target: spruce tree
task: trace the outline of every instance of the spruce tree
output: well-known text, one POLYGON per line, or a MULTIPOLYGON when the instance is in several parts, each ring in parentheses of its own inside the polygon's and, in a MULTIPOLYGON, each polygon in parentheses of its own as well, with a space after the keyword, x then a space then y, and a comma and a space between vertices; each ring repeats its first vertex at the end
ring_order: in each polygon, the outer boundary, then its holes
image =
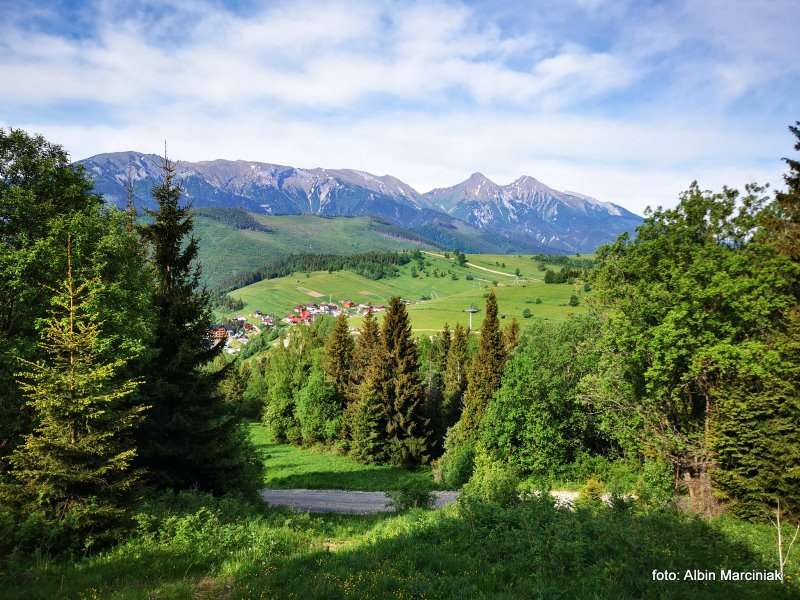
POLYGON ((468 374, 468 381, 463 400, 463 410, 459 423, 459 438, 464 439, 472 439, 477 431, 487 406, 494 393, 500 385, 506 354, 497 314, 497 302, 493 290, 487 298, 485 316, 481 329, 479 347, 468 374))
POLYGON ((419 375, 417 349, 412 336, 410 324, 405 306, 398 297, 391 299, 383 324, 382 332, 383 350, 387 368, 381 371, 385 377, 377 382, 376 389, 380 391, 387 407, 387 458, 394 464, 409 466, 428 460, 428 423, 424 416, 424 394, 419 375))
POLYGON ((372 356, 364 380, 359 387, 355 400, 348 406, 345 416, 351 441, 350 452, 356 460, 366 463, 380 463, 386 461, 386 445, 387 435, 386 430, 388 411, 383 391, 385 383, 391 377, 382 344, 379 344, 372 356))
POLYGON ((240 453, 246 444, 238 427, 238 421, 228 414, 223 403, 216 395, 212 378, 200 368, 213 356, 207 336, 210 323, 210 296, 200 285, 200 268, 196 264, 198 245, 192 234, 193 222, 190 206, 180 206, 181 188, 175 182, 175 168, 165 156, 163 164, 164 181, 152 189, 158 209, 147 211, 153 222, 139 227, 142 237, 149 247, 156 284, 154 302, 157 314, 156 331, 156 357, 149 366, 147 380, 143 388, 147 401, 152 407, 138 437, 141 465, 147 468, 151 481, 161 487, 180 489, 195 486, 216 491, 246 484, 240 453))
POLYGON ((351 371, 354 387, 354 391, 352 401, 358 399, 360 393, 358 389, 365 379, 372 359, 374 355, 381 345, 379 326, 371 309, 364 317, 354 349, 353 354, 353 366, 351 371))
POLYGON ((19 510, 29 524, 37 520, 43 528, 42 542, 48 538, 58 551, 69 548, 83 549, 95 543, 109 542, 126 519, 126 508, 141 476, 132 466, 136 452, 130 431, 139 422, 146 407, 129 401, 140 381, 120 378, 120 373, 131 357, 103 358, 102 317, 96 306, 105 289, 97 279, 78 283, 72 269, 71 246, 68 242, 66 277, 52 300, 53 309, 44 329, 40 347, 46 359, 40 362, 22 361, 27 369, 18 375, 19 386, 32 413, 35 426, 11 455, 11 483, 0 485, 0 499, 19 510))
POLYGON ((354 348, 354 343, 348 327, 348 319, 346 313, 341 313, 337 319, 333 330, 325 346, 325 352, 323 366, 328 379, 333 385, 339 397, 342 406, 344 406, 347 397, 352 394, 352 386, 353 382, 352 375, 354 348))
POLYGON ((503 339, 506 356, 510 355, 519 343, 519 324, 515 317, 510 322, 503 331, 503 339))
POLYGON ((443 419, 445 430, 457 422, 461 413, 463 396, 467 383, 467 365, 469 356, 468 343, 468 331, 460 324, 455 325, 447 357, 447 362, 444 377, 443 408, 442 406, 443 419))
MULTIPOLYGON (((736 514, 747 517, 763 518, 773 512, 778 501, 789 515, 800 516, 800 432, 796 424, 800 421, 800 275, 800 160, 785 158, 789 171, 785 174, 786 190, 775 194, 775 204, 768 209, 760 238, 786 262, 780 263, 765 255, 758 256, 753 269, 769 269, 774 273, 772 281, 783 280, 794 295, 794 305, 783 311, 783 322, 775 318, 767 329, 765 346, 754 346, 738 368, 733 370, 714 391, 715 409, 711 421, 710 445, 714 452, 715 466, 711 474, 718 492, 736 514)), ((794 148, 800 152, 800 122, 789 128, 797 139, 794 148)))

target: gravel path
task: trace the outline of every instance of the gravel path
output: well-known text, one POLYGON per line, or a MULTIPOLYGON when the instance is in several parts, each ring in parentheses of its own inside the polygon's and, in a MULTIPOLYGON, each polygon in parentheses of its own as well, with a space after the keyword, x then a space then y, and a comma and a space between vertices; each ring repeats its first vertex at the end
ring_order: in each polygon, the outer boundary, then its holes
MULTIPOLYGON (((393 511, 389 496, 383 492, 370 492, 339 490, 277 489, 262 489, 260 495, 268 505, 292 508, 299 511, 310 512, 324 512, 354 514, 370 514, 393 511)), ((571 507, 577 497, 578 493, 573 491, 552 491, 551 495, 555 498, 557 505, 571 507)), ((435 495, 435 508, 440 508, 455 501, 460 492, 448 491, 437 491, 435 495)))
MULTIPOLYGON (((270 505, 294 508, 299 511, 314 512, 329 512, 353 514, 370 514, 382 512, 392 512, 391 499, 383 492, 367 492, 340 490, 321 490, 291 489, 287 490, 263 489, 260 493, 263 500, 270 505)), ((435 506, 439 508, 456 500, 459 492, 435 492, 436 497, 435 506)))

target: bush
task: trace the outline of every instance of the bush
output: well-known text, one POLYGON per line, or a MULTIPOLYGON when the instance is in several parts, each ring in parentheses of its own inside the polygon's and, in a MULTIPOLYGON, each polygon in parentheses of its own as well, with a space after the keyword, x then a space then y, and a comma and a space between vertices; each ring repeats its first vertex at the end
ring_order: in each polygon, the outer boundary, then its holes
POLYGON ((429 483, 415 479, 402 481, 399 488, 388 492, 393 507, 399 512, 403 512, 412 508, 432 508, 436 498, 429 483))
POLYGON ((575 506, 600 506, 603 502, 603 495, 605 494, 606 490, 605 486, 602 481, 594 477, 590 477, 579 491, 579 495, 575 506))
POLYGON ((525 308, 522 313, 523 318, 529 318, 532 316, 532 312, 529 308, 525 308))
POLYGON ((463 498, 467 503, 476 501, 482 503, 491 504, 503 507, 511 506, 519 502, 519 488, 520 481, 517 471, 511 466, 495 459, 482 449, 475 453, 475 469, 471 478, 464 486, 460 500, 463 498))
POLYGON ((640 504, 645 508, 656 509, 664 507, 672 500, 675 488, 674 475, 669 464, 661 460, 649 460, 645 462, 640 476, 635 485, 634 492, 640 504))
POLYGON ((470 478, 473 472, 475 454, 474 449, 470 444, 448 449, 443 456, 439 459, 434 467, 434 477, 439 480, 449 489, 457 489, 462 487, 470 478))
POLYGON ((300 424, 300 429, 303 442, 308 443, 321 442, 328 443, 337 439, 341 424, 341 413, 337 396, 335 389, 326 383, 323 372, 317 368, 310 373, 307 383, 297 394, 295 413, 300 424))

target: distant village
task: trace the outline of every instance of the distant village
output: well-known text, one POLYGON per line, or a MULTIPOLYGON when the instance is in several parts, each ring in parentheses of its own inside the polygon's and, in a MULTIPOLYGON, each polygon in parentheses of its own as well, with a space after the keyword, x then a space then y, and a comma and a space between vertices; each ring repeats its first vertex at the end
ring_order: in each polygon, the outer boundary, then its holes
POLYGON ((349 316, 365 316, 368 312, 377 313, 386 311, 385 305, 375 305, 355 302, 351 300, 344 300, 339 304, 331 302, 299 304, 293 307, 292 311, 282 318, 274 314, 266 314, 257 309, 249 318, 241 315, 227 321, 211 325, 210 336, 214 343, 223 343, 225 352, 229 354, 237 354, 243 345, 247 344, 252 337, 281 323, 290 326, 301 324, 310 325, 318 318, 322 316, 338 317, 343 312, 349 316))

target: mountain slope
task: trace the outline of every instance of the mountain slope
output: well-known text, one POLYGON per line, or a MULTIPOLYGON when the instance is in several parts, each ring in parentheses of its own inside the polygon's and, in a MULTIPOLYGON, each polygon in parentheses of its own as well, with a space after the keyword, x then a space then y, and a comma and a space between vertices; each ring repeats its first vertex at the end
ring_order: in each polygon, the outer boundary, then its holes
MULTIPOLYGON (((624 231, 633 231, 641 219, 623 208, 574 193, 556 191, 527 175, 506 186, 500 186, 478 173, 458 185, 421 194, 397 178, 388 175, 377 176, 361 171, 345 169, 302 169, 288 166, 248 161, 215 160, 198 162, 176 161, 176 173, 183 186, 186 198, 196 207, 239 208, 261 215, 369 216, 420 235, 440 247, 454 247, 473 252, 560 252, 593 251, 599 244, 611 241, 624 231)), ((95 180, 95 189, 118 207, 125 205, 127 177, 133 181, 136 204, 140 207, 152 208, 151 189, 161 178, 161 157, 135 152, 120 152, 98 155, 79 162, 95 180)))
POLYGON ((475 173, 467 180, 453 187, 436 189, 422 196, 431 208, 435 207, 483 231, 491 231, 505 235, 531 238, 540 244, 554 249, 582 251, 595 248, 626 231, 633 231, 641 221, 640 217, 615 204, 600 201, 582 194, 554 190, 532 177, 523 176, 507 186, 498 185, 479 173, 475 173))

